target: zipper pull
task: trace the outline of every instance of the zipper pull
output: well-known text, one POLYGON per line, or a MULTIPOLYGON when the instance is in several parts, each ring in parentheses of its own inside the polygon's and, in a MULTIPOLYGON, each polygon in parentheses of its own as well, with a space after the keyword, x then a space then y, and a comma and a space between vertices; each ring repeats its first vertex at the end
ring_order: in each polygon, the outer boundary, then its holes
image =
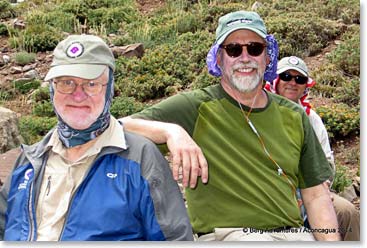
POLYGON ((47 184, 46 189, 46 196, 48 196, 50 192, 51 182, 51 175, 50 177, 49 175, 47 184))

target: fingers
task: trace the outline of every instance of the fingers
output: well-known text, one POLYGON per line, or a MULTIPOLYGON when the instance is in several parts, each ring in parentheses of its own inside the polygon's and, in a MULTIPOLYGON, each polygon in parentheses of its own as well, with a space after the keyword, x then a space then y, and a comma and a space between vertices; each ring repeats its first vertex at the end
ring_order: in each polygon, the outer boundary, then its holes
POLYGON ((202 183, 207 183, 208 179, 208 167, 207 162, 201 150, 202 149, 195 148, 194 150, 190 149, 176 151, 172 152, 172 166, 173 176, 176 181, 179 179, 179 175, 180 167, 182 167, 182 185, 185 187, 195 188, 197 184, 198 177, 201 177, 202 183))
POLYGON ((201 150, 200 149, 200 153, 198 155, 199 162, 201 175, 201 179, 204 184, 208 182, 208 165, 207 161, 204 156, 201 150))
POLYGON ((182 183, 184 187, 188 187, 190 176, 191 161, 190 157, 190 153, 186 151, 183 151, 182 154, 182 177, 183 175, 182 183))
POLYGON ((176 180, 176 182, 179 178, 179 168, 181 164, 181 156, 179 152, 173 152, 171 153, 172 155, 172 169, 174 180, 176 180))

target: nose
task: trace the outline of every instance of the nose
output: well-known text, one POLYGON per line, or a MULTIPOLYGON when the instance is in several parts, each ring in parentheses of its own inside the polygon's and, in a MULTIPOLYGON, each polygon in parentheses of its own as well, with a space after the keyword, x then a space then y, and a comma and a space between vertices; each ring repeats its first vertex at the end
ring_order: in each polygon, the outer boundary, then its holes
POLYGON ((82 85, 78 84, 76 88, 75 89, 75 90, 72 94, 73 99, 77 102, 81 102, 88 98, 88 95, 85 93, 83 88, 82 85))
POLYGON ((250 61, 250 56, 247 51, 247 47, 243 46, 245 47, 242 47, 242 52, 240 56, 240 60, 246 62, 250 61))

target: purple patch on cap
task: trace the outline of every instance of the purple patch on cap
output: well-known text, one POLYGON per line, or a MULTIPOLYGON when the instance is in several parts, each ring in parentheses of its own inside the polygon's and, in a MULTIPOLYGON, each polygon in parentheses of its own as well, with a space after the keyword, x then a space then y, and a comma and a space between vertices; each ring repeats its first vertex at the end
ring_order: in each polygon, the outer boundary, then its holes
POLYGON ((70 44, 67 49, 66 51, 66 55, 71 58, 76 58, 82 55, 84 51, 84 48, 82 44, 78 42, 73 42, 75 43, 70 44))

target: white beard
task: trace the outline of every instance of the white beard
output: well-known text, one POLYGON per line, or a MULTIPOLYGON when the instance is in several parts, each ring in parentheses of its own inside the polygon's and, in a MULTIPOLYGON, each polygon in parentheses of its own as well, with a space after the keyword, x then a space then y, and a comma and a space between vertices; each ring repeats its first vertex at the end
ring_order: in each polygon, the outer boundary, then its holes
POLYGON ((237 64, 232 68, 232 72, 229 79, 230 84, 237 90, 243 93, 251 92, 252 91, 261 83, 261 78, 259 70, 258 72, 258 67, 257 63, 251 62, 250 63, 244 64, 243 63, 237 64), (257 70, 256 74, 252 76, 235 76, 234 71, 244 66, 249 67, 251 67, 257 70))

